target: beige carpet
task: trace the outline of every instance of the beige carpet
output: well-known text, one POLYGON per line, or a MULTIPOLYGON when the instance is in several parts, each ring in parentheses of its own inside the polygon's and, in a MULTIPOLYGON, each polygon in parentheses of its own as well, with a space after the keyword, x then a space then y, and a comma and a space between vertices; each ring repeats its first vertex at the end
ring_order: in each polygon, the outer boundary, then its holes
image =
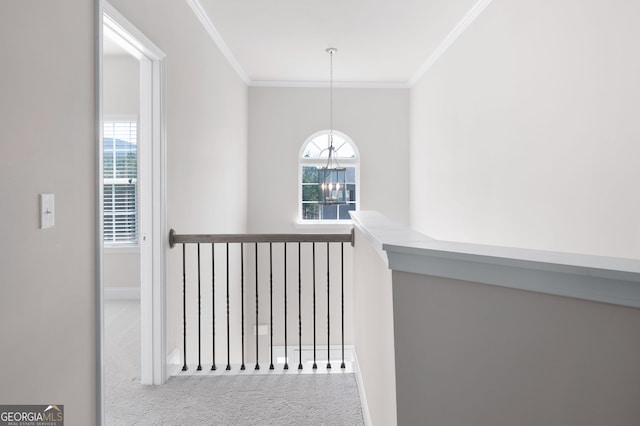
POLYGON ((164 386, 141 386, 139 379, 139 303, 107 301, 105 305, 105 412, 107 425, 364 425, 362 411, 354 374, 261 375, 195 376, 172 377, 164 386))

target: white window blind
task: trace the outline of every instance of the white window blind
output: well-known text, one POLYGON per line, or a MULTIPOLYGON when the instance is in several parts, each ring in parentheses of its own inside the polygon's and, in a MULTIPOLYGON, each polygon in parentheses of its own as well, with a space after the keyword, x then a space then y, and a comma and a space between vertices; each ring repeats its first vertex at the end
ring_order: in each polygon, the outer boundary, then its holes
POLYGON ((137 123, 133 121, 104 121, 104 239, 104 243, 123 244, 134 244, 138 242, 137 188, 137 123))

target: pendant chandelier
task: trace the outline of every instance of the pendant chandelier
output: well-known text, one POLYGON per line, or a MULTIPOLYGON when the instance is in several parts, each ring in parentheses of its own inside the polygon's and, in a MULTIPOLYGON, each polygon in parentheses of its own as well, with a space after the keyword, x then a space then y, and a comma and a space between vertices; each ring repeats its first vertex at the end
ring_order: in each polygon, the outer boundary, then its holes
POLYGON ((347 204, 346 191, 346 168, 340 167, 333 143, 333 54, 338 50, 335 48, 327 48, 326 52, 330 54, 330 123, 328 139, 327 158, 327 162, 325 166, 318 169, 320 199, 319 204, 326 205, 347 204))

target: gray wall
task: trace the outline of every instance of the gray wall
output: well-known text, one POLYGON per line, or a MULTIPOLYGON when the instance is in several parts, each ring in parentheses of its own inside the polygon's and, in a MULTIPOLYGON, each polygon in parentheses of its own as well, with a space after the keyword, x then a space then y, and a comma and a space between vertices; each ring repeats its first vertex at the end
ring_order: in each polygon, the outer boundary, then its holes
POLYGON ((608 2, 586 1, 534 2, 522 0, 494 0, 411 90, 411 225, 421 232, 439 239, 560 251, 636 258, 640 257, 640 194, 636 187, 640 177, 640 122, 637 117, 640 88, 640 50, 636 49, 640 31, 635 19, 640 13, 640 3, 618 0, 608 2))
MULTIPOLYGON (((5 59, 0 70, 0 127, 3 133, 0 149, 0 187, 5 200, 0 207, 4 240, 0 255, 0 338, 3 343, 3 365, 0 369, 0 400, 4 403, 33 403, 52 402, 64 404, 67 422, 71 425, 95 424, 96 367, 95 362, 95 204, 94 44, 94 3, 62 0, 51 3, 33 2, 0 2, 0 55, 5 59), (56 226, 53 230, 39 231, 38 196, 42 191, 56 194, 56 226)), ((246 228, 246 172, 247 90, 185 2, 115 2, 114 6, 167 54, 167 109, 168 207, 169 225, 183 232, 243 232, 246 228), (225 199, 224 205, 215 201, 225 199)), ((178 252, 169 252, 169 290, 168 351, 177 345, 178 311, 170 302, 177 299, 178 252)))
POLYGON ((67 425, 93 425, 96 419, 95 292, 96 272, 95 249, 95 148, 96 144, 94 112, 94 5, 92 1, 62 0, 53 2, 0 2, 0 128, 2 132, 0 147, 0 223, 3 239, 0 251, 0 347, 2 362, 0 368, 0 401, 4 404, 64 404, 67 425), (55 193, 55 228, 39 230, 39 193, 55 193))
POLYGON ((485 426, 532 425, 592 426, 605 425, 637 425, 640 418, 640 367, 640 310, 631 308, 461 281, 393 271, 393 290, 398 419, 399 425, 470 425, 485 426))

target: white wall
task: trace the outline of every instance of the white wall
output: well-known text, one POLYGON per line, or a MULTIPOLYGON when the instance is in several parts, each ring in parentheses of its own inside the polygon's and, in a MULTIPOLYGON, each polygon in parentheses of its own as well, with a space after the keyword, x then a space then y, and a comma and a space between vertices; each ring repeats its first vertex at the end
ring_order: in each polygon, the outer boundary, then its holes
MULTIPOLYGON (((128 55, 104 55, 103 60, 103 115, 105 119, 120 119, 124 117, 138 118, 140 93, 139 87, 140 73, 140 65, 138 60, 128 55)), ((140 259, 139 248, 135 248, 117 249, 108 249, 104 251, 103 276, 103 283, 105 288, 115 287, 126 288, 140 288, 140 259)))
POLYGON ((368 409, 372 425, 397 425, 396 378, 392 285, 392 272, 388 268, 380 254, 376 252, 361 230, 355 228, 353 305, 347 305, 353 310, 354 343, 368 409))
MULTIPOLYGON (((246 231, 247 179, 247 88, 223 56, 186 2, 171 2, 114 0, 112 4, 167 55, 166 89, 167 171, 167 225, 180 233, 230 233, 246 231)), ((181 248, 168 251, 167 312, 167 350, 171 351, 177 346, 181 347, 182 325, 182 267, 181 248)), ((189 294, 190 300, 196 300, 193 293, 189 294)), ((196 271, 190 271, 189 276, 194 277, 196 271)), ((189 291, 195 291, 191 284, 189 291)))
POLYGON ((636 189, 640 176, 640 122, 637 117, 640 88, 640 51, 636 48, 640 30, 635 21, 640 11, 640 3, 617 0, 605 3, 593 1, 538 2, 494 0, 466 31, 411 90, 411 226, 438 239, 625 257, 640 257, 640 192, 636 189))
MULTIPOLYGON (((299 149, 310 135, 329 128, 329 89, 305 88, 274 88, 250 87, 249 92, 249 211, 248 223, 250 232, 293 232, 298 213, 297 197, 298 163, 299 149)), ((334 89, 334 128, 348 135, 358 147, 361 156, 360 185, 361 209, 377 210, 402 223, 408 223, 408 203, 409 91, 404 89, 334 89)))
POLYGON ((95 170, 94 53, 94 1, 62 0, 53 2, 0 2, 0 128, 2 132, 0 139, 0 224, 3 240, 0 250, 0 344, 2 362, 0 366, 0 401, 4 404, 64 404, 66 425, 90 425, 96 422, 95 291, 96 287, 95 234, 95 170), (55 228, 47 230, 39 230, 39 193, 55 193, 55 228))

